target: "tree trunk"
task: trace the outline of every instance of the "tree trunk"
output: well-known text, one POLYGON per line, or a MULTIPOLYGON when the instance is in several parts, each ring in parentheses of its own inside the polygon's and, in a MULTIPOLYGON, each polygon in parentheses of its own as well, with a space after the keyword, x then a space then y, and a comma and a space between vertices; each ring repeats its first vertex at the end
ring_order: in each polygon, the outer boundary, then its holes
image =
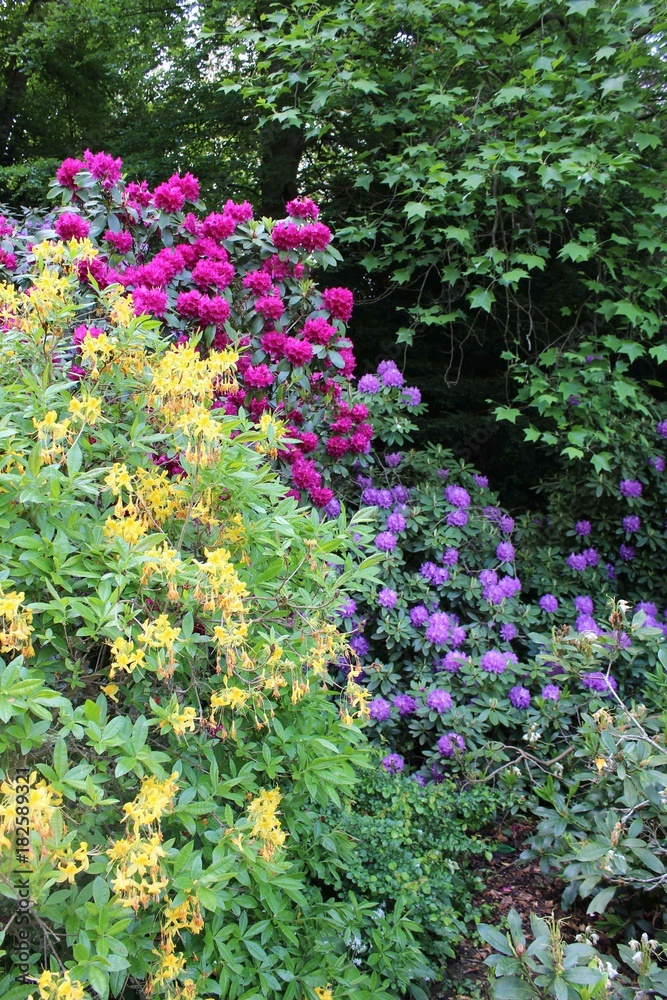
POLYGON ((261 129, 260 136, 261 159, 260 172, 261 208, 262 215, 276 219, 285 217, 285 203, 298 195, 297 178, 299 165, 305 146, 305 139, 302 131, 296 127, 284 128, 278 123, 268 123, 261 129))

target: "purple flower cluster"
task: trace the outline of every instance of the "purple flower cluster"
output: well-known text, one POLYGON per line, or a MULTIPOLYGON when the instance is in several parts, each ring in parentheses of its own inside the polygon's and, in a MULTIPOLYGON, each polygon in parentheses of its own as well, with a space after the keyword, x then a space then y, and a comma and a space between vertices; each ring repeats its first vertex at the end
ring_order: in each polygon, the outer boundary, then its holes
POLYGON ((480 662, 481 668, 487 672, 497 674, 501 674, 506 670, 508 663, 508 659, 514 655, 496 650, 488 650, 482 656, 480 662))
POLYGON ((444 567, 440 567, 432 562, 424 562, 420 568, 420 575, 434 586, 441 586, 449 581, 449 571, 444 567))
POLYGON ((392 468, 396 468, 401 462, 403 458, 402 453, 398 452, 390 453, 385 455, 385 463, 387 467, 392 468))
POLYGON ((637 515, 629 515, 623 518, 622 523, 624 530, 629 533, 640 531, 641 523, 641 518, 637 515))
POLYGON ((580 553, 571 553, 566 560, 567 565, 572 569, 578 572, 582 572, 591 567, 595 567, 599 561, 599 555, 595 549, 589 548, 580 553))
POLYGON ((392 552, 396 548, 397 542, 397 538, 395 534, 390 531, 383 531, 378 534, 375 539, 375 547, 381 551, 392 552))
POLYGON ((465 751, 466 747, 463 737, 454 732, 449 732, 442 736, 437 743, 439 753, 443 756, 449 758, 453 757, 457 751, 461 752, 465 751))
POLYGON ((630 545, 623 543, 619 547, 619 557, 626 562, 630 562, 634 559, 636 554, 636 550, 635 546, 630 545))
POLYGON ((470 506, 471 500, 469 493, 465 488, 455 484, 450 484, 445 489, 445 498, 449 503, 458 508, 465 509, 470 506))
POLYGON ((627 498, 639 498, 642 494, 643 488, 641 483, 637 480, 630 479, 620 480, 619 486, 619 490, 622 495, 627 498))
POLYGON ((551 684, 547 684, 542 689, 541 695, 546 700, 558 701, 560 698, 560 689, 557 685, 551 684))
POLYGON ((448 514, 446 518, 447 526, 463 528, 467 525, 469 516, 467 511, 464 509, 458 508, 448 514))
POLYGON ((411 623, 416 629, 422 626, 429 620, 430 614, 429 610, 423 605, 418 605, 410 609, 409 615, 411 623))
POLYGON ((376 489, 370 486, 363 490, 361 500, 364 505, 372 506, 376 506, 383 509, 388 509, 392 507, 395 501, 392 490, 388 489, 376 489))
POLYGON ((461 668, 469 662, 467 657, 464 654, 450 651, 434 665, 437 671, 442 670, 452 673, 458 672, 461 668))
POLYGON ((520 592, 521 588, 521 583, 517 577, 506 576, 500 577, 494 570, 486 569, 481 571, 478 578, 483 588, 483 597, 491 604, 500 604, 503 600, 512 598, 520 592))
POLYGON ((406 694, 397 694, 393 700, 393 706, 397 709, 399 716, 403 717, 404 716, 414 714, 417 708, 417 704, 414 698, 406 694))
POLYGON ((582 675, 581 680, 583 686, 590 691, 597 693, 604 693, 607 697, 611 696, 612 691, 616 691, 618 686, 616 681, 612 676, 608 676, 601 672, 593 672, 582 675))
POLYGON ((385 360, 380 362, 377 369, 377 373, 381 380, 383 385, 389 387, 395 387, 400 388, 404 383, 404 379, 402 374, 394 361, 389 360, 385 360))
POLYGON ((592 615, 594 610, 594 604, 592 598, 587 595, 578 595, 573 600, 574 607, 577 612, 581 614, 592 615))
POLYGON ((459 557, 459 550, 453 547, 448 547, 445 551, 442 557, 442 561, 444 565, 452 567, 457 564, 459 557))
POLYGON ((392 774, 400 773, 404 771, 405 765, 404 757, 396 753, 391 753, 384 757, 381 762, 382 767, 387 771, 392 774))
POLYGON ((418 406, 421 402, 421 391, 416 387, 406 386, 402 392, 402 396, 405 397, 407 405, 413 407, 418 406))
POLYGON ((453 703, 451 695, 446 691, 439 689, 434 689, 427 695, 427 704, 428 708, 439 713, 444 713, 448 711, 452 708, 453 703))
POLYGON ((557 611, 559 605, 556 597, 551 594, 545 594, 540 598, 538 603, 542 610, 548 613, 553 613, 557 611))
POLYGON ((406 519, 401 513, 394 511, 387 517, 386 526, 389 531, 396 533, 400 533, 404 531, 406 527, 406 519))
POLYGON ((515 556, 515 550, 513 544, 507 541, 504 541, 499 543, 496 549, 496 556, 500 562, 510 562, 514 560, 515 556))
POLYGON ((583 537, 588 536, 591 532, 591 522, 587 520, 581 520, 576 522, 574 529, 576 534, 583 537))
POLYGON ((516 685, 511 688, 509 692, 509 699, 511 703, 515 708, 522 709, 529 707, 531 699, 530 693, 528 689, 520 685, 516 685))
POLYGON ((518 630, 513 623, 503 623, 500 628, 500 634, 503 640, 509 642, 516 638, 518 634, 518 630))
POLYGON ((380 606, 390 610, 394 608, 397 602, 398 598, 397 592, 389 588, 383 588, 378 595, 378 603, 380 606))
POLYGON ((359 380, 357 386, 359 392, 372 395, 378 393, 381 387, 381 383, 375 374, 365 374, 359 380))
POLYGON ((391 704, 383 698, 378 696, 369 703, 369 712, 370 718, 379 721, 385 721, 391 717, 391 704))
POLYGON ((428 641, 436 645, 442 645, 446 644, 450 637, 452 623, 450 616, 443 612, 435 612, 430 616, 427 629, 425 634, 428 641))

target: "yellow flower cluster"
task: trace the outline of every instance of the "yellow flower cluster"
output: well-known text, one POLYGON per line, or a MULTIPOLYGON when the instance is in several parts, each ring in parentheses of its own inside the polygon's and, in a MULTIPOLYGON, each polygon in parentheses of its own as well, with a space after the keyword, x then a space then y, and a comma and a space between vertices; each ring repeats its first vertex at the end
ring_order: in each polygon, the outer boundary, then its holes
POLYGON ((110 679, 114 678, 117 672, 121 671, 130 675, 136 667, 143 667, 145 664, 145 650, 140 648, 136 648, 134 642, 123 637, 118 637, 111 645, 112 660, 109 672, 110 679))
POLYGON ((370 694, 367 688, 357 683, 357 678, 362 672, 362 668, 359 666, 349 669, 346 686, 340 708, 341 718, 344 724, 353 726, 355 718, 369 719, 369 708, 367 704, 370 694))
POLYGON ((205 549, 206 562, 197 564, 202 572, 194 592, 195 599, 202 603, 204 610, 211 611, 219 611, 221 615, 220 625, 214 627, 214 636, 219 649, 227 653, 228 663, 234 660, 233 651, 242 645, 248 634, 248 625, 244 618, 244 606, 243 601, 248 595, 247 589, 239 577, 232 563, 229 551, 223 548, 213 550, 205 549))
POLYGON ((132 475, 124 464, 116 463, 105 478, 105 484, 118 499, 113 514, 105 523, 104 532, 107 537, 120 537, 131 543, 135 543, 152 529, 158 529, 171 517, 181 521, 189 517, 209 527, 213 527, 219 523, 211 511, 213 500, 210 489, 203 492, 196 502, 192 503, 192 486, 188 481, 170 480, 166 472, 153 469, 139 469, 132 475), (128 494, 127 502, 123 503, 123 490, 128 494))
POLYGON ((221 422, 214 418, 209 408, 215 393, 224 388, 229 391, 236 391, 238 387, 233 373, 238 357, 237 351, 229 350, 213 352, 206 358, 201 357, 194 344, 173 345, 153 368, 151 389, 147 402, 162 422, 164 428, 173 432, 181 431, 187 440, 182 452, 188 462, 210 464, 219 459, 220 443, 224 434, 221 422))
POLYGON ((79 980, 72 981, 68 971, 56 975, 45 969, 38 978, 39 1000, 83 1000, 88 996, 85 992, 83 986, 79 980))
POLYGON ((281 828, 277 813, 278 806, 282 797, 277 788, 270 791, 262 789, 257 797, 252 800, 248 807, 248 817, 252 824, 251 836, 262 841, 262 846, 259 853, 265 860, 270 860, 274 853, 276 847, 282 847, 286 838, 286 834, 281 828))
POLYGON ((266 455, 273 460, 277 459, 278 451, 278 445, 286 433, 286 427, 284 421, 276 420, 272 413, 265 412, 261 415, 259 423, 260 432, 264 436, 265 440, 256 442, 254 447, 256 452, 266 455))
POLYGON ((80 399, 74 395, 68 406, 68 410, 75 421, 79 421, 83 424, 86 423, 93 426, 100 417, 102 410, 102 400, 98 397, 86 394, 80 399))
POLYGON ((145 991, 148 996, 152 995, 157 986, 163 986, 168 983, 173 983, 166 993, 165 1000, 192 1000, 197 995, 193 979, 186 979, 182 985, 173 982, 184 970, 186 963, 186 956, 176 951, 175 937, 185 928, 194 934, 199 934, 204 926, 198 898, 193 894, 188 894, 183 902, 174 905, 166 904, 161 925, 161 939, 159 948, 152 951, 159 959, 145 986, 145 991))
POLYGON ((118 672, 130 674, 138 667, 151 667, 156 669, 158 676, 164 679, 172 676, 175 666, 174 646, 181 633, 181 628, 172 626, 166 614, 160 614, 155 620, 144 620, 141 626, 141 632, 135 640, 119 636, 110 644, 111 652, 111 662, 109 670, 109 677, 112 681, 118 672), (154 661, 147 660, 147 650, 157 650, 157 655, 154 661))
MULTIPOLYGON (((0 803, 0 850, 11 850, 12 844, 9 835, 26 829, 26 824, 22 821, 25 816, 29 817, 29 831, 36 833, 42 841, 41 857, 45 857, 50 852, 47 843, 53 836, 52 821, 62 801, 61 795, 42 779, 37 783, 37 772, 32 772, 28 779, 29 790, 26 803, 22 800, 26 797, 22 792, 25 782, 11 779, 3 781, 0 785, 0 792, 3 797, 0 803), (17 784, 21 790, 17 792, 17 784)), ((27 847, 25 852, 29 857, 33 857, 32 847, 27 847)))
POLYGON ((123 907, 131 908, 136 912, 159 898, 160 894, 168 886, 168 880, 161 872, 161 860, 166 854, 161 845, 161 836, 159 832, 155 832, 144 838, 138 835, 130 838, 118 839, 106 853, 112 865, 116 865, 116 874, 111 883, 123 907))
POLYGON ((87 870, 89 866, 88 851, 88 842, 82 841, 78 849, 72 850, 71 845, 67 848, 57 850, 52 857, 52 861, 58 861, 58 867, 59 874, 55 881, 59 882, 66 881, 73 885, 76 876, 82 872, 87 870))
POLYGON ((315 992, 320 999, 321 1000, 334 1000, 332 992, 328 983, 326 987, 315 987, 315 992))
POLYGON ((177 789, 176 779, 179 775, 175 772, 162 783, 152 776, 143 779, 139 793, 133 801, 124 805, 123 810, 133 825, 134 838, 139 837, 140 826, 151 826, 159 823, 162 816, 172 805, 177 789))
POLYGON ((176 549, 170 548, 166 541, 163 541, 160 546, 153 547, 147 554, 141 581, 143 584, 149 581, 153 575, 158 575, 166 579, 168 586, 167 596, 169 600, 174 601, 178 600, 180 595, 175 583, 177 575, 183 567, 182 561, 178 555, 176 549))
POLYGON ((69 430, 70 420, 66 419, 59 421, 55 410, 49 410, 41 421, 33 417, 33 424, 38 433, 38 440, 41 445, 41 458, 45 465, 61 461, 65 453, 65 449, 71 442, 72 438, 69 430))
POLYGON ((33 613, 29 608, 20 608, 26 593, 13 591, 3 594, 0 588, 0 652, 17 651, 27 658, 34 656, 34 649, 30 641, 30 637, 34 630, 32 624, 33 613))
POLYGON ((132 825, 129 837, 116 840, 106 852, 111 866, 116 866, 115 875, 111 884, 122 905, 136 910, 157 900, 169 881, 162 873, 161 860, 166 854, 161 845, 160 819, 173 803, 173 798, 177 790, 176 772, 162 782, 151 776, 142 780, 140 791, 133 801, 124 805, 125 821, 132 825), (149 832, 144 836, 141 831, 141 827, 149 827, 149 832))
POLYGON ((171 729, 178 738, 187 732, 194 732, 195 728, 196 711, 192 706, 188 706, 180 710, 175 710, 171 712, 164 718, 160 720, 158 727, 161 730, 171 729))

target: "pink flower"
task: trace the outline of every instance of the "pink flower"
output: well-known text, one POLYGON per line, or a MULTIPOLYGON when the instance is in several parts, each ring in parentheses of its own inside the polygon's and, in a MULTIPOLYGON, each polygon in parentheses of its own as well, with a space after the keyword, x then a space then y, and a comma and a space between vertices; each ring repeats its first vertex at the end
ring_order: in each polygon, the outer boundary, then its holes
POLYGON ((269 386, 273 384, 275 377, 266 364, 256 366, 250 366, 246 371, 244 377, 247 386, 251 388, 260 388, 269 386))
POLYGON ((314 506, 319 508, 324 507, 330 502, 334 495, 332 490, 326 487, 319 486, 310 489, 309 494, 314 505, 314 506))
POLYGON ((185 202, 186 198, 179 184, 171 182, 164 182, 155 188, 154 193, 154 203, 158 208, 168 212, 176 212, 181 210, 185 202))
POLYGON ((295 485, 301 489, 313 490, 321 485, 321 477, 316 468, 314 462, 300 458, 292 464, 292 477, 295 485))
POLYGON ((93 339, 97 339, 103 330, 94 326, 88 327, 84 324, 82 324, 75 329, 73 335, 73 344, 80 345, 87 336, 91 337, 93 339))
POLYGON ((302 331, 303 336, 308 340, 319 345, 325 346, 330 342, 333 337, 338 337, 338 332, 335 327, 330 324, 323 318, 310 318, 305 321, 302 331))
POLYGON ((300 231, 300 245, 308 251, 324 251, 331 241, 332 237, 330 229, 322 223, 316 222, 303 226, 300 231))
POLYGON ((318 437, 314 432, 304 431, 294 435, 301 442, 301 450, 305 453, 309 453, 315 451, 318 445, 318 437))
POLYGON ((88 236, 90 229, 90 224, 87 220, 76 214, 71 212, 65 212, 58 217, 54 227, 57 234, 62 240, 73 239, 83 239, 88 236))
POLYGON ((243 286, 251 290, 256 295, 261 295, 265 294, 271 290, 273 280, 271 275, 265 271, 258 270, 247 273, 242 280, 243 286))
POLYGON ((255 310, 267 319, 275 320, 281 317, 285 310, 284 303, 280 297, 271 295, 273 296, 264 296, 256 299, 255 304, 255 310))
POLYGON ((102 152, 94 154, 87 148, 84 153, 84 166, 94 178, 101 181, 103 187, 110 188, 119 181, 121 177, 122 161, 120 158, 115 159, 109 154, 102 152))
POLYGON ((135 182, 130 182, 127 186, 125 192, 127 204, 138 209, 142 207, 147 207, 152 203, 153 195, 148 187, 148 183, 144 180, 139 183, 135 182))
POLYGON ((204 235, 220 241, 232 235, 236 227, 236 221, 231 215, 227 214, 211 213, 203 221, 202 228, 204 235))
POLYGON ((228 287, 233 281, 235 274, 234 267, 229 263, 206 260, 200 260, 193 269, 192 273, 192 277, 195 283, 202 289, 207 289, 212 286, 221 289, 228 287))
POLYGON ((313 353, 312 345, 307 341, 303 341, 293 337, 285 337, 284 354, 294 365, 302 365, 308 362, 312 359, 313 353))
MULTIPOLYGON (((11 236, 15 233, 15 229, 14 225, 7 220, 4 216, 0 215, 0 237, 11 236)), ((27 249, 31 249, 30 245, 27 249)))
POLYGON ((66 158, 61 164, 56 173, 56 179, 61 186, 76 189, 77 185, 75 180, 76 174, 85 169, 85 166, 82 160, 71 158, 66 158))
POLYGON ((196 290, 192 290, 179 293, 176 302, 176 311, 179 316, 194 318, 199 317, 199 308, 202 297, 201 293, 196 290))
POLYGON ((224 212, 234 220, 238 224, 247 222, 251 220, 253 216, 253 207, 247 200, 239 204, 229 200, 225 203, 224 212))
POLYGON ((323 307, 335 318, 341 319, 345 323, 349 322, 353 308, 354 300, 352 292, 348 289, 340 287, 325 289, 322 295, 323 307))
POLYGON ((13 253, 0 248, 0 265, 10 271, 14 271, 16 267, 17 261, 16 255, 13 253))
POLYGON ((159 317, 164 316, 167 306, 168 298, 166 293, 160 289, 154 288, 148 288, 140 286, 133 291, 132 295, 134 307, 134 314, 137 316, 144 314, 153 315, 159 317))
POLYGON ((200 187, 198 179, 188 172, 181 177, 178 173, 171 176, 167 183, 175 187, 179 187, 185 199, 195 203, 199 199, 200 187))
POLYGON ((299 198, 289 201, 286 205, 286 211, 289 216, 300 218, 308 218, 317 219, 319 212, 319 207, 309 198, 299 198))
POLYGON ((325 446, 327 453, 336 459, 340 458, 347 454, 349 449, 349 443, 345 438, 335 436, 330 438, 325 442, 325 446))
POLYGON ((107 228, 102 239, 111 244, 119 253, 127 253, 132 249, 133 243, 133 239, 132 234, 128 231, 114 232, 107 228))
POLYGON ((301 244, 301 229, 294 223, 289 222, 285 223, 281 222, 276 224, 273 229, 271 235, 272 242, 277 249, 282 250, 289 250, 296 249, 301 244))
POLYGON ((261 348, 274 359, 282 358, 285 354, 285 345, 288 338, 282 333, 272 330, 268 330, 263 336, 261 340, 261 348))
POLYGON ((202 295, 199 302, 198 309, 200 318, 206 325, 223 323, 229 318, 230 312, 230 306, 226 299, 218 296, 210 298, 202 295))

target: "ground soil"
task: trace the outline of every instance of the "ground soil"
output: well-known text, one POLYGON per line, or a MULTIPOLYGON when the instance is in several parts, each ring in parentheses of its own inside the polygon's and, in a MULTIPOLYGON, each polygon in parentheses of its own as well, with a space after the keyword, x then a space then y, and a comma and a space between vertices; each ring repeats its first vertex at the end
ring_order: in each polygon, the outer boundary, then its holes
MULTIPOLYGON (((561 920, 564 939, 571 941, 584 929, 586 922, 584 913, 562 912, 559 903, 564 884, 552 876, 543 874, 538 862, 521 860, 520 855, 531 832, 530 823, 518 822, 493 833, 491 837, 500 847, 491 860, 477 859, 477 873, 486 885, 474 903, 475 908, 483 908, 487 914, 483 921, 499 928, 504 926, 506 913, 512 908, 518 911, 527 927, 530 913, 561 920)), ((488 969, 483 962, 492 950, 478 940, 470 939, 461 942, 457 947, 458 955, 456 961, 449 963, 444 971, 445 981, 434 986, 431 1000, 486 1000, 490 995, 486 987, 488 969)))

